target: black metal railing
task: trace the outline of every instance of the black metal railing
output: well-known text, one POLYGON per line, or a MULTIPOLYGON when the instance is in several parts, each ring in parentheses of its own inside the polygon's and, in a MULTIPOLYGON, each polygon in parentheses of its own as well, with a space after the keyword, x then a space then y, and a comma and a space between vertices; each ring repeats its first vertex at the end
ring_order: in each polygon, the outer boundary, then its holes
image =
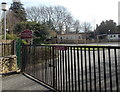
POLYGON ((23 72, 24 72, 43 82, 52 87, 60 91, 72 91, 70 92, 77 91, 100 91, 104 90, 105 91, 107 90, 111 92, 114 90, 118 92, 120 91, 120 47, 114 46, 51 46, 29 45, 25 45, 22 52, 23 72))
POLYGON ((0 43, 0 56, 1 56, 4 57, 2 56, 14 55, 15 53, 14 42, 10 42, 12 43, 0 43))

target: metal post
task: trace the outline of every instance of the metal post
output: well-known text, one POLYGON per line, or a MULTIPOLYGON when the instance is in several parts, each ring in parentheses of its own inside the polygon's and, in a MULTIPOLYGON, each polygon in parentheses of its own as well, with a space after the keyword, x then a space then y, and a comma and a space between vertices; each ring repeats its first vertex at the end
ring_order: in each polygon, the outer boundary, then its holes
POLYGON ((6 15, 7 7, 7 3, 5 2, 0 3, 2 4, 2 9, 4 13, 4 40, 6 40, 6 15))
POLYGON ((109 34, 108 38, 109 36, 109 44, 110 42, 110 30, 108 30, 109 34))
POLYGON ((6 40, 6 11, 4 11, 4 40, 6 40))

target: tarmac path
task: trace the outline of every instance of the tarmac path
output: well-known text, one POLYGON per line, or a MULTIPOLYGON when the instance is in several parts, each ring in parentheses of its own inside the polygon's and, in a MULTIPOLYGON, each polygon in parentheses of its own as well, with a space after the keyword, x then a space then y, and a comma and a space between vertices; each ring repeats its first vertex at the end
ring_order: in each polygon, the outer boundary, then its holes
POLYGON ((25 92, 27 91, 30 92, 28 91, 33 92, 31 91, 36 92, 42 92, 40 91, 45 92, 54 92, 52 90, 45 86, 41 84, 41 85, 32 80, 21 74, 15 74, 13 75, 2 77, 2 90, 6 90, 1 92, 8 92, 6 91, 10 92, 14 92, 18 91, 22 92, 20 91, 25 92))

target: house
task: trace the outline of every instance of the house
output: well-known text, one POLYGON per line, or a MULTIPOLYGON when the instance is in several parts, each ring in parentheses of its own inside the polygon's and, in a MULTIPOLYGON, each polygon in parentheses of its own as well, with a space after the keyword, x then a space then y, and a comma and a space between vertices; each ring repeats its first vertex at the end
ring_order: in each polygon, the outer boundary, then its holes
POLYGON ((72 33, 70 34, 61 34, 57 35, 57 43, 61 43, 70 44, 75 44, 83 42, 81 43, 85 42, 83 41, 85 38, 85 34, 84 33, 74 34, 76 33, 72 33))
POLYGON ((107 37, 108 41, 120 41, 120 34, 108 34, 107 37))

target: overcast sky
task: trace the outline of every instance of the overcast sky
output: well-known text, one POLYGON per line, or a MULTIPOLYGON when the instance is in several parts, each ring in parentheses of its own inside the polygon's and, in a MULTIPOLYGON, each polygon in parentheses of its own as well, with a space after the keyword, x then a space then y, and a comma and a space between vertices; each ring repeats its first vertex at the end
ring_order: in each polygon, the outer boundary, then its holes
MULTIPOLYGON (((24 4, 25 7, 35 6, 46 5, 61 5, 67 8, 71 13, 74 17, 82 22, 87 21, 87 22, 91 22, 93 25, 98 24, 102 21, 104 20, 108 20, 111 19, 115 21, 117 24, 118 20, 118 1, 120 1, 120 0, 21 0, 22 4, 24 4)), ((12 2, 12 0, 0 0, 0 3, 4 1, 5 1, 10 5, 12 2)))

